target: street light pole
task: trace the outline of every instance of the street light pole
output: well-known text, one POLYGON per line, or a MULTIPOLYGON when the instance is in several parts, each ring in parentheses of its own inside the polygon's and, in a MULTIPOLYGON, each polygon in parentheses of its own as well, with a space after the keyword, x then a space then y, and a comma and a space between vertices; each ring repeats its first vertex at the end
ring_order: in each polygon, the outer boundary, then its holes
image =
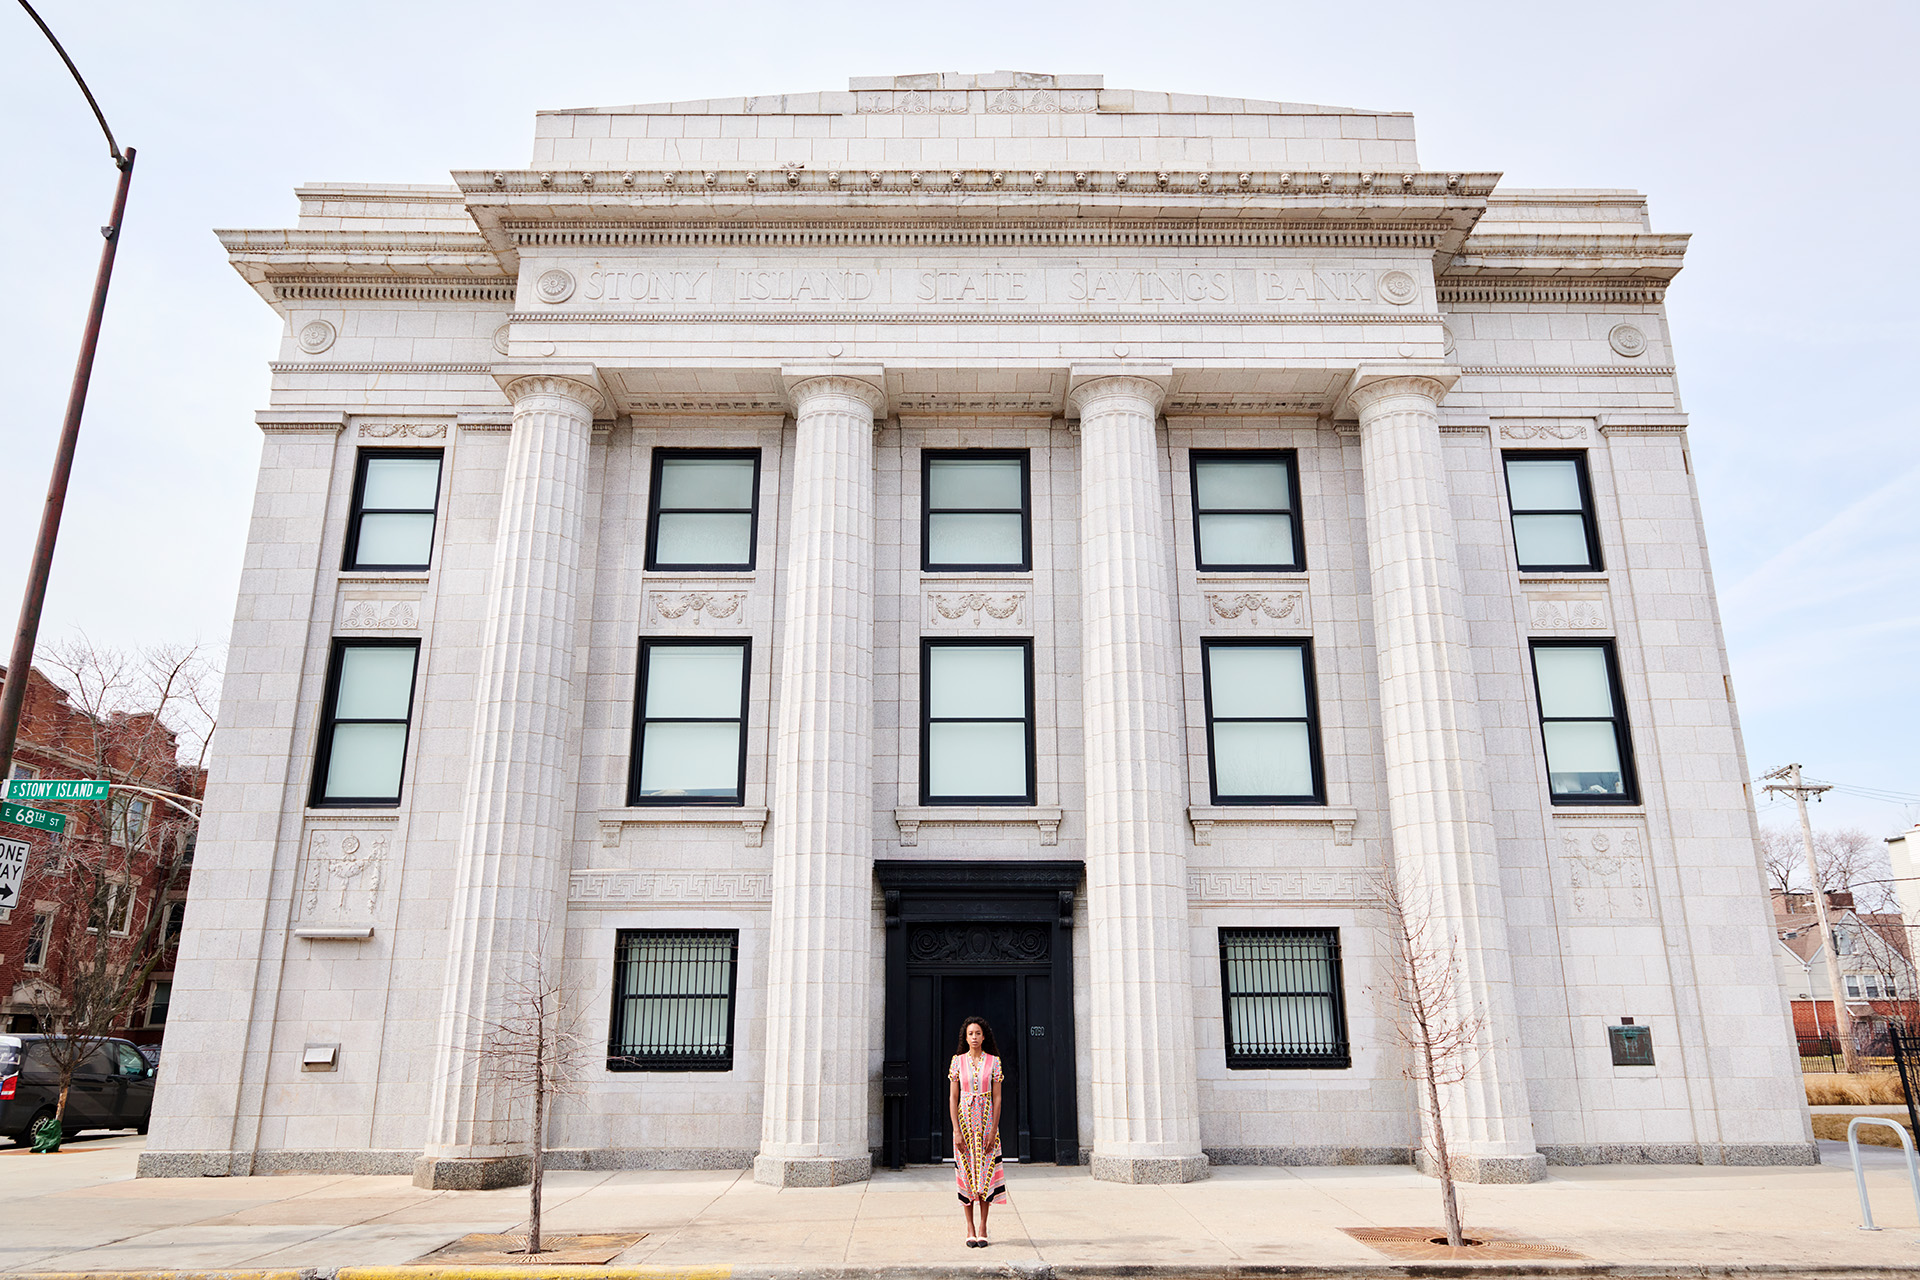
POLYGON ((60 43, 27 0, 19 2, 50 41, 78 83, 105 134, 119 177, 109 224, 100 228, 104 241, 83 339, 69 394, 67 408, 22 602, 19 619, 0 697, 0 788, 11 778, 14 750, 81 422, 97 346, 136 154, 135 149, 120 150, 94 97, 60 43))

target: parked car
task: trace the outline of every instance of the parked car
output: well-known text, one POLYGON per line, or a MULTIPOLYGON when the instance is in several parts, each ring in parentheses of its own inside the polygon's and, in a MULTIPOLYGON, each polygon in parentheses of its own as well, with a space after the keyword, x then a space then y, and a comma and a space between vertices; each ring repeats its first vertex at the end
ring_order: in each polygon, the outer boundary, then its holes
MULTIPOLYGON (((145 1135, 149 1123, 156 1070, 132 1043, 111 1038, 95 1044, 74 1071, 62 1130, 69 1136, 85 1130, 135 1129, 145 1135)), ((64 1038, 45 1035, 0 1035, 0 1133, 23 1145, 32 1142, 38 1129, 54 1118, 58 1101, 59 1075, 53 1056, 53 1045, 64 1038)))

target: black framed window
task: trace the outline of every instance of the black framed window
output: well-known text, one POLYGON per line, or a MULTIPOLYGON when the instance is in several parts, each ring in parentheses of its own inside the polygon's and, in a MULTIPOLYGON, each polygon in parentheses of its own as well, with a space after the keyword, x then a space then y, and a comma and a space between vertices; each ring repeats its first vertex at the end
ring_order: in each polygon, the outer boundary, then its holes
POLYGON ((921 659, 921 795, 923 804, 1035 804, 1035 752, 1031 640, 1021 639, 923 640, 921 659))
POLYGON ((1227 1068, 1234 1069, 1291 1068, 1348 1068, 1352 1062, 1345 1019, 1339 936, 1337 928, 1219 928, 1227 1068))
POLYGON ((441 450, 382 450, 360 451, 348 529, 344 567, 349 570, 421 570, 429 567, 434 536, 443 458, 441 450))
POLYGON ((738 949, 738 930, 619 930, 616 936, 611 1018, 607 1068, 612 1071, 728 1071, 732 1069, 738 949))
POLYGON ((1215 804, 1314 804, 1325 803, 1311 644, 1306 640, 1216 640, 1202 641, 1211 794, 1215 804))
POLYGON ((628 804, 740 804, 744 802, 745 721, 750 662, 750 640, 643 639, 640 647, 638 681, 628 794, 628 804))
POLYGON ((755 568, 760 450, 705 450, 656 448, 653 453, 646 569, 751 570, 755 568))
POLYGON ((50 912, 39 911, 34 914, 24 949, 23 966, 28 969, 42 969, 46 959, 54 918, 50 912))
POLYGON ((418 640, 335 640, 324 695, 310 801, 311 805, 398 805, 409 731, 419 644, 418 640))
POLYGON ((922 529, 923 569, 930 571, 1027 571, 1031 566, 1030 454, 1025 450, 927 451, 922 451, 922 529))
POLYGON ((1190 452, 1196 564, 1201 571, 1300 571, 1305 568, 1298 497, 1297 462, 1294 451, 1195 451, 1190 452))
POLYGON ((165 1025, 171 998, 172 980, 157 980, 154 984, 152 994, 147 1013, 146 1025, 150 1027, 160 1027, 165 1025))
POLYGON ((1523 571, 1598 571, 1602 566, 1585 452, 1523 451, 1503 454, 1518 566, 1523 571))
POLYGON ((1559 804, 1636 804, 1637 786, 1614 645, 1611 640, 1532 640, 1531 644, 1552 803, 1559 804))

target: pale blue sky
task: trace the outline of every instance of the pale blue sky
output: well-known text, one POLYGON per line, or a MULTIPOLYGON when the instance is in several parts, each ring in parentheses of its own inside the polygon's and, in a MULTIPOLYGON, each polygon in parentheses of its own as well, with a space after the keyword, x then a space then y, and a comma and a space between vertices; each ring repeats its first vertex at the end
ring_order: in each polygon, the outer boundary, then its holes
MULTIPOLYGON (((848 76, 999 68, 1103 74, 1108 85, 1411 111, 1426 167, 1500 170, 1510 186, 1632 187, 1650 194, 1656 230, 1694 232, 1687 268, 1667 298, 1738 695, 1754 772, 1793 758, 1832 782, 1920 796, 1920 430, 1914 387, 1916 150, 1909 90, 1920 12, 1912 3, 1796 5, 1109 3, 611 5, 578 3, 80 3, 40 0, 141 162, 42 638, 84 630, 107 644, 226 636, 242 547, 278 320, 228 267, 208 228, 290 226, 294 185, 315 180, 445 182, 449 168, 525 165, 535 109, 844 88, 848 76)), ((11 501, 0 508, 0 615, 12 622, 115 174, 84 104, 22 13, 0 6, 0 149, 9 192, 0 209, 13 280, 0 331, 10 409, 0 427, 11 501)), ((1920 819, 1920 810, 1836 792, 1815 817, 1884 834, 1920 819)))

